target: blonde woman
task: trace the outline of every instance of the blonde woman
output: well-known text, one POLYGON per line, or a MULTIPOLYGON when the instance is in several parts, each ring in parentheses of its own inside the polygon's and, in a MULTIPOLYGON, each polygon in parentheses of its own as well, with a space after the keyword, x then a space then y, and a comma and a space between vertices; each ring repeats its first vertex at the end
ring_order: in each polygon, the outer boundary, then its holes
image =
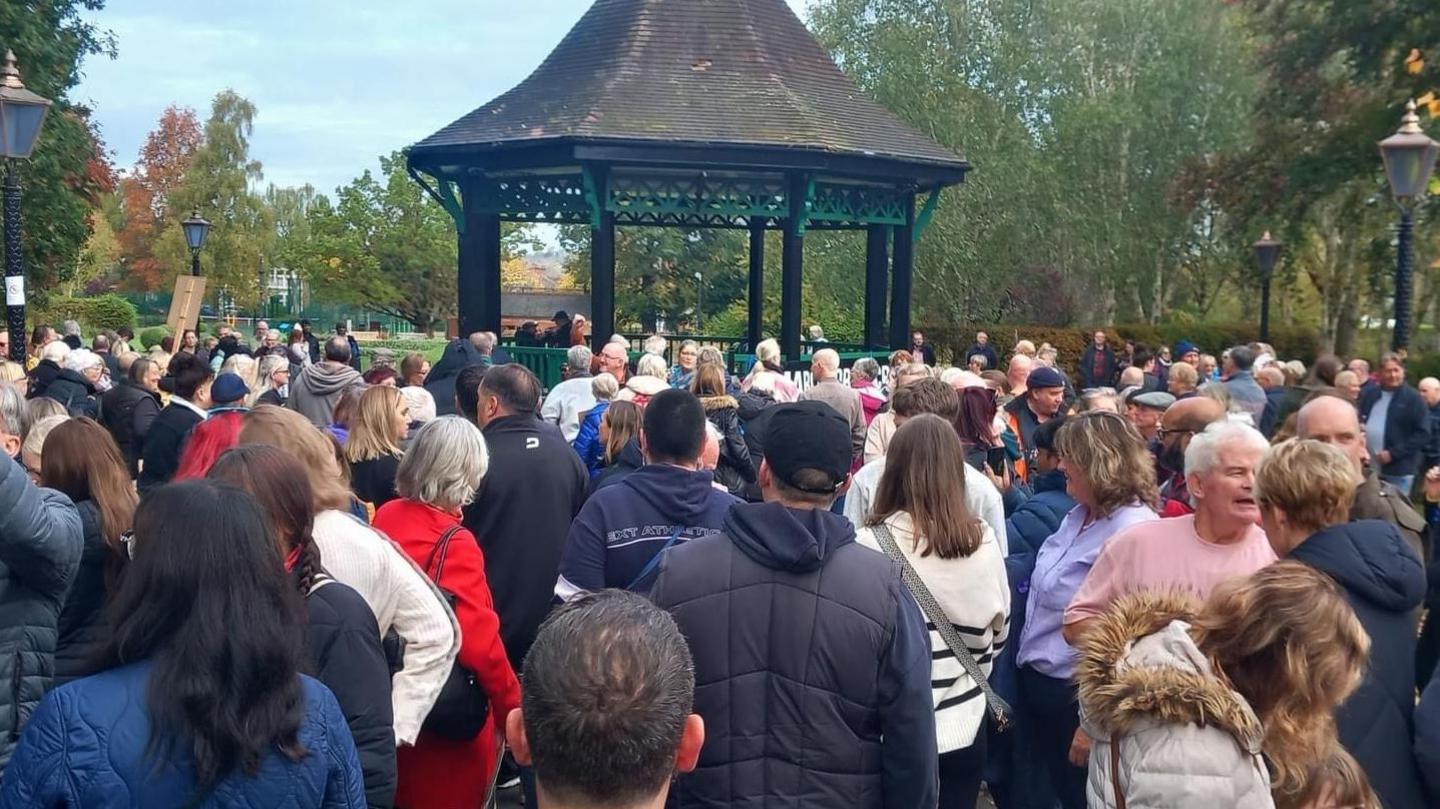
POLYGON ((345 456, 350 465, 352 490, 363 501, 372 505, 377 509, 396 497, 395 487, 396 477, 403 454, 399 445, 408 433, 410 418, 408 401, 396 388, 385 386, 372 386, 361 395, 355 412, 350 421, 348 437, 345 446, 345 456))
POLYGON ((741 384, 742 390, 748 391, 755 378, 760 375, 767 374, 772 378, 774 397, 777 403, 791 403, 799 400, 799 389, 788 378, 782 361, 778 341, 771 338, 761 341, 756 347, 756 361, 749 374, 741 384))
MULTIPOLYGON (((987 678, 994 658, 1004 647, 1008 632, 1010 595, 1003 552, 991 528, 967 508, 964 450, 952 424, 936 414, 921 414, 904 422, 890 443, 875 501, 856 537, 858 543, 888 553, 880 534, 885 531, 936 601, 987 678)), ((986 761, 986 698, 934 624, 926 621, 933 653, 930 665, 939 757, 940 807, 974 807, 986 761)))
POLYGON ((443 597, 426 576, 393 543, 349 512, 352 495, 346 484, 333 440, 296 411, 265 405, 246 414, 239 445, 264 444, 282 449, 297 459, 297 471, 309 477, 316 514, 311 532, 324 560, 327 573, 358 592, 374 612, 382 638, 392 631, 404 641, 403 665, 393 678, 392 696, 396 742, 401 745, 414 745, 423 722, 447 679, 459 648, 459 628, 443 597))
POLYGON ((618 482, 625 476, 644 465, 644 460, 639 441, 643 416, 643 409, 633 402, 613 401, 606 410, 601 420, 599 439, 603 448, 603 467, 592 483, 592 490, 618 482))
POLYGON ((286 356, 274 354, 267 354, 259 362, 257 370, 258 386, 252 386, 252 396, 251 407, 266 404, 283 407, 288 399, 291 364, 286 356))
POLYGON ((1284 560, 1247 577, 1223 583, 1196 612, 1181 596, 1140 593, 1118 602, 1080 642, 1079 693, 1087 731, 1094 740, 1088 775, 1088 806, 1097 809, 1125 806, 1129 809, 1208 809, 1221 806, 1239 809, 1269 809, 1281 800, 1306 792, 1316 764, 1330 756, 1335 737, 1333 713, 1361 681, 1371 645, 1366 632, 1334 582, 1306 564, 1284 560))
POLYGON ((1121 414, 1106 411, 1088 411, 1069 419, 1056 434, 1055 448, 1067 480, 1066 490, 1078 502, 1037 552, 1017 658, 1022 698, 1017 706, 1036 763, 1047 773, 1054 792, 1065 809, 1085 807, 1085 762, 1087 741, 1080 730, 1073 679, 1076 665, 1075 650, 1063 639, 1063 615, 1108 539, 1138 522, 1157 519, 1155 508, 1158 498, 1153 459, 1139 433, 1121 414))
POLYGON ((23 396, 28 390, 29 380, 23 365, 6 359, 0 359, 0 382, 7 382, 17 387, 23 396))

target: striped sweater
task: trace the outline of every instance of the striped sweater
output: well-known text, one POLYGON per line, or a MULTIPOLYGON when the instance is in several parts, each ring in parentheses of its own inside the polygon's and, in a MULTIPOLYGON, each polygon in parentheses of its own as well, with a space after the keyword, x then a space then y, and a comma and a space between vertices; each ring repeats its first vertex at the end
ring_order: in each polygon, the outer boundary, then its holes
MULTIPOLYGON (((992 530, 982 522, 984 537, 980 548, 969 557, 944 559, 934 554, 922 557, 914 548, 913 524, 908 514, 900 511, 885 520, 897 544, 946 614, 984 673, 990 675, 995 657, 1002 651, 1008 635, 1010 593, 1002 554, 992 530)), ((936 715, 937 749, 941 754, 971 746, 987 709, 983 693, 927 618, 932 651, 931 678, 936 715)), ((859 529, 856 541, 870 548, 881 549, 871 527, 859 529)))

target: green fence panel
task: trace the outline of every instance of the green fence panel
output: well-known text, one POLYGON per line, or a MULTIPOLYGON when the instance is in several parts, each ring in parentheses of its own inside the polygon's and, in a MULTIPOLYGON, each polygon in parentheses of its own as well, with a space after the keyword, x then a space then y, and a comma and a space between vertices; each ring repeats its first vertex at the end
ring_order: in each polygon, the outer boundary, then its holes
POLYGON ((522 346, 511 346, 506 349, 514 361, 525 366, 535 373, 543 386, 547 389, 553 388, 563 380, 563 370, 567 360, 568 349, 522 346))

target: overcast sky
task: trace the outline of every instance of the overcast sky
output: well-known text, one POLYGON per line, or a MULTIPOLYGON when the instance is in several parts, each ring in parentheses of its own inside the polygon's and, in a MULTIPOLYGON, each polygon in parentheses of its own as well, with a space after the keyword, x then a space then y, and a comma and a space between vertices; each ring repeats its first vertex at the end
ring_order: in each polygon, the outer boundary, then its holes
MULTIPOLYGON (((505 91, 529 74, 590 5, 589 0, 409 0, 399 3, 370 0, 247 0, 240 2, 153 0, 111 0, 92 18, 117 36, 118 59, 92 58, 83 65, 84 81, 72 93, 73 100, 91 106, 117 166, 131 167, 145 138, 167 105, 191 106, 204 121, 214 94, 228 87, 257 104, 251 148, 252 157, 262 162, 266 181, 282 186, 310 183, 326 194, 377 164, 377 157, 413 143, 505 91)), ((806 0, 785 0, 801 14, 806 0)))

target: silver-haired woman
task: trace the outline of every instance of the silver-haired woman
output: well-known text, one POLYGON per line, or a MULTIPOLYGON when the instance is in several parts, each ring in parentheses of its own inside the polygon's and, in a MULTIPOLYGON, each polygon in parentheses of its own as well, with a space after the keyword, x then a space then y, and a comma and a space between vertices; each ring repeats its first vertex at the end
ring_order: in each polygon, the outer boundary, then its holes
POLYGON ((375 515, 374 526, 395 541, 450 599, 463 636, 456 664, 471 672, 490 698, 491 708, 485 727, 470 740, 458 740, 422 730, 415 747, 399 749, 397 806, 457 807, 483 805, 495 768, 495 723, 520 704, 520 688, 499 635, 500 626, 485 575, 485 563, 479 542, 461 523, 461 509, 471 502, 488 468, 488 450, 478 427, 458 416, 443 416, 421 427, 399 465, 395 486, 400 498, 383 505, 375 515))

